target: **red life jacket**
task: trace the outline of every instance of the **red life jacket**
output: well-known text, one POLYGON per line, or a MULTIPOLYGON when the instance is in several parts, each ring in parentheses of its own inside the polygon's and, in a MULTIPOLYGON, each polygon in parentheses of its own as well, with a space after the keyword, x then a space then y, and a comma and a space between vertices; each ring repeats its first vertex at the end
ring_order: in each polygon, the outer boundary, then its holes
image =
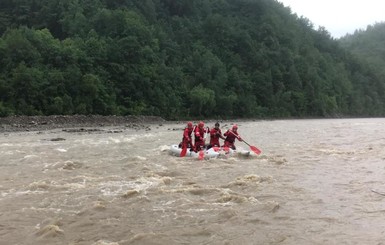
POLYGON ((212 128, 210 131, 210 145, 213 146, 218 146, 220 145, 219 142, 220 135, 222 134, 220 129, 212 128))
POLYGON ((194 142, 203 140, 204 135, 205 131, 205 128, 201 127, 203 128, 201 128, 197 126, 196 125, 194 132, 195 140, 196 141, 194 142))
POLYGON ((193 131, 193 128, 187 128, 187 126, 184 130, 183 136, 183 140, 190 140, 191 142, 191 135, 193 131))
POLYGON ((231 143, 234 143, 235 139, 238 138, 239 138, 239 134, 234 132, 235 131, 228 130, 225 134, 224 132, 224 136, 226 136, 225 142, 226 141, 227 141, 231 143))

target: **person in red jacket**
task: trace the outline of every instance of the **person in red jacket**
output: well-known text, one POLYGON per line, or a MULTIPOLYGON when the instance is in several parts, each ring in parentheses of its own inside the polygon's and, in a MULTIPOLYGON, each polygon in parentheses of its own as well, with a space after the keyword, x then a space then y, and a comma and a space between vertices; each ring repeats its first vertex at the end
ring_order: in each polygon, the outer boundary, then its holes
POLYGON ((195 151, 197 152, 203 149, 204 149, 205 143, 205 137, 204 139, 205 131, 206 131, 204 127, 204 122, 201 121, 195 128, 194 132, 195 140, 195 144, 194 142, 195 147, 195 151))
POLYGON ((224 136, 226 136, 223 147, 228 147, 234 150, 236 150, 236 148, 234 144, 236 138, 237 139, 240 141, 242 141, 242 139, 238 133, 237 131, 238 127, 235 123, 230 131, 230 128, 226 133, 225 131, 224 136))
POLYGON ((220 125, 217 121, 215 124, 215 127, 210 130, 210 143, 207 148, 216 147, 220 147, 219 139, 225 139, 225 138, 222 134, 220 127, 220 125))
POLYGON ((192 142, 192 138, 193 126, 192 122, 188 122, 186 127, 183 132, 183 136, 182 141, 179 145, 179 147, 184 148, 189 148, 194 149, 193 143, 192 142))

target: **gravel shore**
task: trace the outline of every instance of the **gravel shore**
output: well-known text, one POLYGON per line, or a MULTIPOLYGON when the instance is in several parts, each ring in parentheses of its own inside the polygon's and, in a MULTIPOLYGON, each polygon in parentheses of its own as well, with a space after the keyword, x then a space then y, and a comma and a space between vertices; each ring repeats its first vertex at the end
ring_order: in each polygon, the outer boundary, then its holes
POLYGON ((66 129, 71 128, 84 128, 95 127, 118 126, 123 126, 138 129, 146 129, 152 124, 161 124, 165 122, 164 118, 152 116, 106 116, 92 115, 88 116, 82 115, 74 115, 68 116, 57 115, 53 116, 22 116, 0 117, 0 132, 36 131, 49 130, 60 128, 66 129))

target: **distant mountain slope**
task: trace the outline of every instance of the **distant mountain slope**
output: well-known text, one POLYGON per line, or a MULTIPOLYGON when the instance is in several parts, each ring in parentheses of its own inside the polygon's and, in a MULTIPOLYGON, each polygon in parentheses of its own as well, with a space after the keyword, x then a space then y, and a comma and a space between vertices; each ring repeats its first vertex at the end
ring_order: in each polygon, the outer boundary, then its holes
POLYGON ((367 30, 360 30, 351 35, 348 35, 340 39, 342 46, 346 48, 359 57, 365 59, 370 65, 381 69, 378 70, 379 72, 384 71, 383 67, 385 67, 385 22, 377 23, 373 25, 368 26, 367 30))
POLYGON ((188 118, 279 117, 385 116, 385 82, 381 72, 341 46, 342 41, 332 39, 324 28, 316 30, 308 19, 298 17, 276 0, 68 0, 5 0, 0 3, 0 116, 16 114, 31 115, 73 114, 130 115, 152 115, 172 119, 188 118))

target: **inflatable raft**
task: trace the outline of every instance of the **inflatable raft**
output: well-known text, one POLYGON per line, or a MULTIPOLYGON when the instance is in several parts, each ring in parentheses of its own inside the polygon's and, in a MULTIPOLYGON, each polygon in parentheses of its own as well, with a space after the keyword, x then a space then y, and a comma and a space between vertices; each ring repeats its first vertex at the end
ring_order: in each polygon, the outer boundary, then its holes
MULTIPOLYGON (((214 147, 207 150, 203 150, 203 155, 204 158, 211 158, 226 157, 239 155, 244 156, 248 156, 250 155, 250 151, 242 150, 238 150, 240 151, 229 149, 230 148, 225 149, 221 147, 214 147)), ((171 144, 170 151, 171 154, 176 156, 180 156, 182 149, 176 144, 172 145, 171 144)), ((202 153, 200 152, 196 152, 192 151, 188 148, 185 157, 189 157, 198 158, 202 153)))
MULTIPOLYGON (((204 158, 214 158, 218 157, 220 153, 215 151, 213 148, 211 148, 207 150, 203 150, 204 155, 203 153, 204 158)), ((182 149, 183 148, 179 148, 179 146, 175 144, 176 145, 171 145, 170 150, 171 155, 180 156, 182 149)), ((201 152, 196 152, 192 151, 189 149, 188 148, 185 157, 189 157, 198 158, 200 153, 201 152)))

